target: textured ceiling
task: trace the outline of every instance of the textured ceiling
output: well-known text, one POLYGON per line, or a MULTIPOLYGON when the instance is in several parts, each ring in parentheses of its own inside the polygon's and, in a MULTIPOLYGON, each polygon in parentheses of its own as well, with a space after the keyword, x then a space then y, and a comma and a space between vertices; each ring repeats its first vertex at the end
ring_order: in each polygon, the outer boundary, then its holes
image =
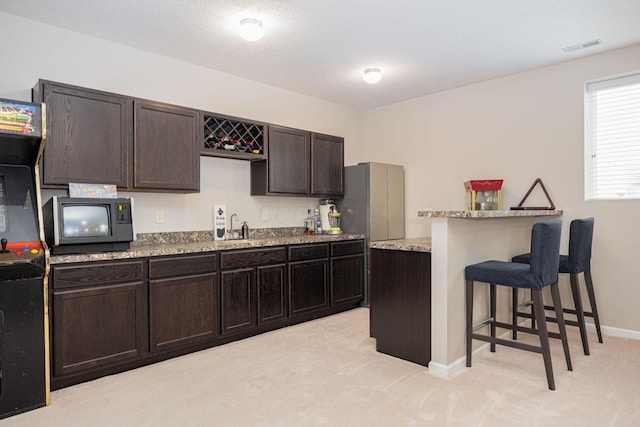
POLYGON ((640 43, 640 0, 338 0, 55 0, 1 1, 0 11, 39 21, 300 93, 359 109, 371 108, 547 65, 640 43), (261 41, 252 43, 240 39, 237 33, 238 22, 247 16, 263 20, 265 35, 261 41), (376 85, 367 84, 361 79, 362 70, 372 66, 381 67, 384 78, 376 85), (565 53, 561 48, 600 38, 602 43, 596 47, 565 53))

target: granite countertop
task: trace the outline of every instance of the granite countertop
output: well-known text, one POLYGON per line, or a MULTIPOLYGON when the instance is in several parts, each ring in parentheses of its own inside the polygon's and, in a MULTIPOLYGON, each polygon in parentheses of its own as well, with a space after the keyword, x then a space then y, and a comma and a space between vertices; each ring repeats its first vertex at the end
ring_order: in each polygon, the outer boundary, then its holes
POLYGON ((437 218, 456 218, 475 219, 498 218, 527 217, 558 216, 563 214, 563 210, 480 210, 472 211, 468 210, 450 211, 425 209, 418 211, 418 217, 437 218))
POLYGON ((214 240, 211 232, 177 232, 175 233, 152 233, 145 235, 138 235, 138 240, 133 242, 129 250, 124 251, 61 255, 53 255, 50 260, 51 264, 59 264, 79 262, 112 260, 169 255, 207 252, 224 250, 254 248, 298 244, 306 244, 364 239, 365 235, 355 234, 323 235, 312 235, 306 236, 301 233, 290 235, 278 235, 278 233, 263 233, 252 236, 247 240, 214 240))
POLYGON ((373 249, 399 250, 403 251, 426 252, 431 252, 431 237, 422 237, 418 238, 413 238, 392 240, 378 241, 370 242, 369 247, 373 249))

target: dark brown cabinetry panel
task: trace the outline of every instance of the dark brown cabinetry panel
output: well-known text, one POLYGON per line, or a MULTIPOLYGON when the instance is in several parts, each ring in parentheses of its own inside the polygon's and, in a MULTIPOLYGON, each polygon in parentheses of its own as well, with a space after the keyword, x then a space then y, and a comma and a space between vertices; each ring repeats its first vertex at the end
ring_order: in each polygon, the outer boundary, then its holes
POLYGON ((134 187, 141 189, 161 189, 195 191, 199 191, 199 148, 198 144, 199 122, 197 111, 184 108, 144 102, 136 100, 134 104, 135 119, 134 154, 135 161, 134 176, 134 187))
POLYGON ((34 89, 34 101, 45 102, 47 106, 47 139, 42 162, 43 186, 51 188, 66 186, 70 182, 114 184, 122 188, 128 188, 132 155, 131 147, 132 133, 132 101, 125 97, 93 90, 41 80, 34 89))
POLYGON ((285 268, 286 254, 284 246, 274 248, 232 251, 220 253, 221 275, 221 334, 228 335, 249 331, 257 325, 286 319, 286 295, 285 268))
POLYGON ((317 260, 289 263, 290 307, 290 312, 292 317, 323 309, 329 307, 329 298, 327 274, 328 262, 327 258, 317 260))
POLYGON ((305 194, 310 194, 310 133, 294 129, 275 127, 271 126, 269 130, 268 181, 268 191, 272 193, 305 194))
POLYGON ((256 325, 256 310, 254 282, 253 278, 255 273, 253 267, 239 270, 225 271, 221 272, 221 290, 220 294, 221 302, 220 308, 221 312, 221 333, 224 335, 234 334, 249 330, 256 325))
POLYGON ((279 264, 281 265, 258 267, 256 273, 257 280, 258 320, 259 325, 267 323, 285 320, 287 316, 287 295, 286 270, 285 264, 279 264))
POLYGON ((311 139, 311 194, 331 196, 344 194, 343 170, 344 166, 344 139, 333 136, 317 134, 313 133, 311 139))
POLYGON ((431 253, 422 252, 372 249, 370 261, 371 317, 372 328, 375 328, 376 347, 377 351, 427 366, 431 358, 431 253))
POLYGON ((217 314, 216 273, 211 273, 177 278, 150 280, 149 285, 150 348, 151 352, 183 346, 192 342, 215 339, 217 328, 217 314))
POLYGON ((71 182, 114 184, 121 189, 190 192, 199 191, 199 144, 201 131, 198 111, 190 109, 136 99, 131 97, 53 82, 40 80, 33 91, 33 100, 47 103, 47 129, 48 135, 42 162, 43 186, 47 188, 64 188, 71 182))
POLYGON ((312 133, 300 130, 275 126, 270 126, 268 133, 268 159, 264 161, 251 162, 251 195, 275 195, 340 196, 344 194, 343 172, 344 164, 344 138, 312 133))
POLYGON ((364 297, 364 255, 356 255, 331 259, 331 299, 332 305, 345 304, 355 304, 361 302, 364 297))
POLYGON ((134 360, 147 351, 146 344, 146 325, 144 313, 143 282, 53 292, 53 375, 57 376, 75 373, 113 364, 134 360))
POLYGON ((80 267, 76 265, 70 266, 55 266, 52 271, 53 283, 53 289, 59 290, 64 289, 73 288, 141 281, 144 277, 143 266, 143 262, 139 260, 113 263, 114 262, 96 262, 80 267))

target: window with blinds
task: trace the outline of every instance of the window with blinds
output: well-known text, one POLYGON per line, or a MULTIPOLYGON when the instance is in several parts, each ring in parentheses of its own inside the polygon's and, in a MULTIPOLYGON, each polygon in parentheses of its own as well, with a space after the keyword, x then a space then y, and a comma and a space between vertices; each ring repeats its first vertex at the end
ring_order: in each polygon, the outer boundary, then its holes
POLYGON ((585 114, 585 196, 587 200, 618 199, 640 199, 640 73, 586 83, 585 114))

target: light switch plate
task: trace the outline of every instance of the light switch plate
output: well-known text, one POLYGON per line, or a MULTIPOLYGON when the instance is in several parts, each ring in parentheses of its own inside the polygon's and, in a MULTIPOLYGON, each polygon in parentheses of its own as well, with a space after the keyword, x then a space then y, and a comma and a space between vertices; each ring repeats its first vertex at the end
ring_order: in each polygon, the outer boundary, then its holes
POLYGON ((160 224, 164 223, 164 211, 162 210, 156 210, 155 213, 155 222, 156 224, 160 224))

